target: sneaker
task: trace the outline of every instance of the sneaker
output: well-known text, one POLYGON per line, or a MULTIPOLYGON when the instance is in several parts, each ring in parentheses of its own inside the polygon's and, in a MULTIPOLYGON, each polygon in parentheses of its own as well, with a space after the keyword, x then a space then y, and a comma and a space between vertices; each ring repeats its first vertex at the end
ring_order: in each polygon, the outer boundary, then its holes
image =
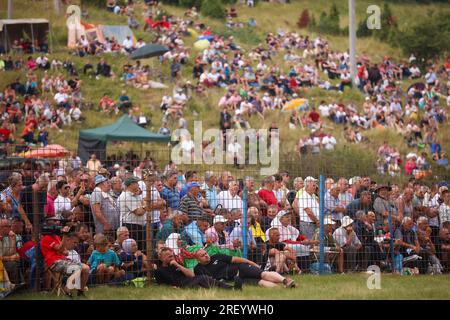
POLYGON ((408 257, 407 257, 403 259, 403 263, 407 262, 416 261, 422 258, 416 254, 413 255, 408 257))

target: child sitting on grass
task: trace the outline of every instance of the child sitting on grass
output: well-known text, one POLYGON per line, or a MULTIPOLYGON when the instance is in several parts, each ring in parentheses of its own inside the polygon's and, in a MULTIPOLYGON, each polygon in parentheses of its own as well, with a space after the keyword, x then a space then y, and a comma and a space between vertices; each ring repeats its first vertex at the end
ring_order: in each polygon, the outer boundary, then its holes
POLYGON ((109 283, 112 279, 117 280, 123 278, 125 275, 125 271, 119 268, 121 264, 119 258, 115 252, 109 248, 109 244, 107 239, 104 235, 98 234, 95 239, 94 242, 95 249, 92 253, 88 261, 88 264, 91 268, 92 273, 93 277, 92 281, 100 284, 109 283))

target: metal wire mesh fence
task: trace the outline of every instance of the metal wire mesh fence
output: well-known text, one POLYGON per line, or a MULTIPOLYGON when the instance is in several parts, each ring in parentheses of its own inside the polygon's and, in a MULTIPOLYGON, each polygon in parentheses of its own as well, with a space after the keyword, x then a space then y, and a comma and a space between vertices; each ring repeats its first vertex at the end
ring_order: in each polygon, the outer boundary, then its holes
POLYGON ((247 282, 269 287, 277 285, 293 286, 290 276, 303 273, 325 274, 329 273, 364 272, 376 266, 385 272, 430 274, 448 272, 450 245, 450 200, 447 181, 428 184, 410 177, 384 184, 377 181, 380 177, 359 170, 356 160, 353 168, 344 168, 328 162, 328 158, 319 156, 299 160, 286 158, 282 165, 289 169, 270 176, 261 176, 259 168, 245 165, 223 166, 185 165, 178 168, 173 162, 155 162, 150 153, 142 158, 129 153, 124 156, 110 155, 105 159, 92 158, 85 162, 75 155, 57 155, 57 160, 8 158, 1 171, 0 236, 0 290, 6 292, 15 286, 30 290, 78 290, 82 294, 85 287, 101 284, 133 283, 138 286, 154 279, 158 282, 183 287, 238 287, 247 282))

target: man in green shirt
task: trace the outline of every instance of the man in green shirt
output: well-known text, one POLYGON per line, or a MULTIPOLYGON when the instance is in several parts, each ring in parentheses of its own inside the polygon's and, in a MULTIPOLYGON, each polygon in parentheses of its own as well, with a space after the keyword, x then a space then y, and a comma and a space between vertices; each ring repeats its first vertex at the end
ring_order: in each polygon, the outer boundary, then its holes
MULTIPOLYGON (((344 253, 342 249, 337 244, 333 237, 333 227, 336 223, 329 217, 324 218, 324 235, 325 263, 333 264, 336 260, 339 274, 344 272, 344 253)), ((320 241, 320 228, 318 228, 313 236, 312 240, 320 241)))

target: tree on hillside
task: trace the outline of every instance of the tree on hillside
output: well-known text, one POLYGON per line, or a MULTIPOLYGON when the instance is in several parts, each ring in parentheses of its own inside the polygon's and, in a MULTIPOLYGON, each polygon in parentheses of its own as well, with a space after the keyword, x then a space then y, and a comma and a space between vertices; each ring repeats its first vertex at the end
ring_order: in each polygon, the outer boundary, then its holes
POLYGON ((203 15, 218 19, 223 19, 225 16, 225 8, 221 1, 219 0, 207 0, 202 3, 201 12, 203 15))
POLYGON ((450 30, 450 11, 440 12, 431 16, 428 16, 402 32, 397 34, 396 41, 398 44, 407 55, 414 53, 419 60, 418 61, 431 59, 450 51, 450 30))
POLYGON ((310 17, 308 9, 304 9, 301 15, 297 24, 299 28, 303 29, 308 27, 311 21, 310 22, 310 17))
POLYGON ((336 4, 334 2, 330 9, 330 11, 328 15, 324 12, 321 13, 319 22, 317 27, 317 31, 319 32, 326 33, 334 35, 338 35, 341 33, 340 24, 340 17, 338 9, 336 4))

